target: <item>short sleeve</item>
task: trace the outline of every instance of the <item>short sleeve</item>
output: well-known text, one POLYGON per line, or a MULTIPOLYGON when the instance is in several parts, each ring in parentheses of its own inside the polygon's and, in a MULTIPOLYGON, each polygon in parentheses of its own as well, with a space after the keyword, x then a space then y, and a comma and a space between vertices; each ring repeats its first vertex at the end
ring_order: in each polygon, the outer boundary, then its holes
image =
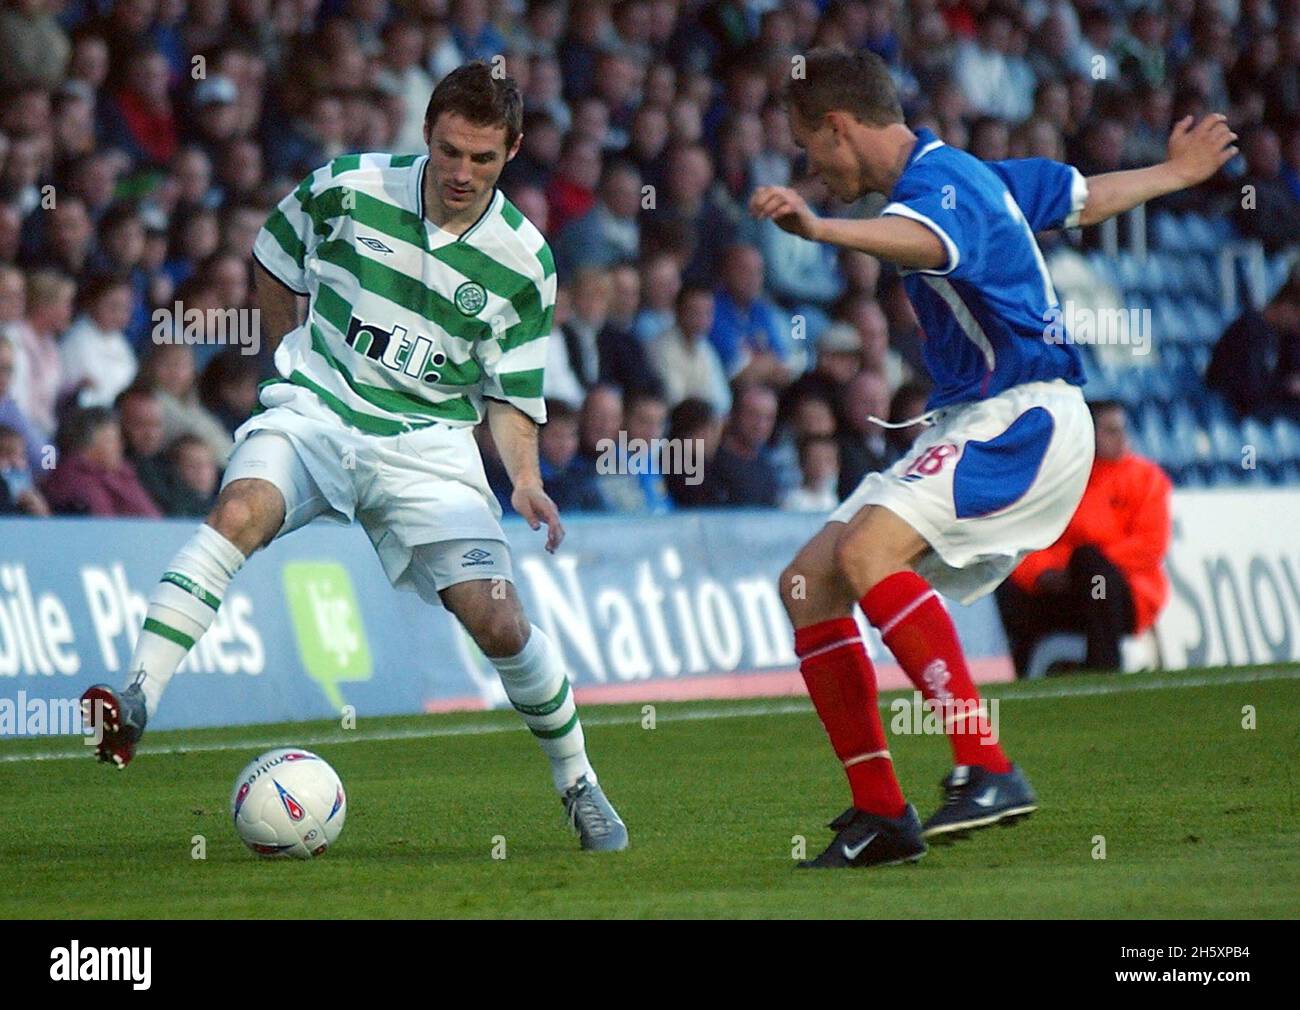
POLYGON ((966 219, 974 211, 970 201, 961 201, 960 184, 952 181, 951 177, 938 173, 918 171, 908 173, 891 194, 892 199, 880 212, 881 216, 897 216, 916 221, 935 233, 946 250, 947 260, 943 267, 934 269, 917 269, 916 273, 961 276, 972 268, 971 258, 979 247, 977 236, 978 223, 966 219))
POLYGON ((298 295, 308 295, 307 260, 316 245, 317 237, 311 212, 315 173, 305 179, 276 206, 256 236, 253 249, 254 258, 274 277, 298 295))
POLYGON ((1032 231, 1036 232, 1078 226, 1079 217, 1087 200, 1087 184, 1082 174, 1072 166, 1044 158, 1031 158, 988 163, 988 167, 1002 180, 1020 208, 1032 231))
MULTIPOLYGON (((538 273, 532 277, 520 277, 521 284, 510 300, 518 312, 518 321, 485 341, 478 351, 483 373, 483 395, 490 399, 507 402, 540 424, 546 423, 546 415, 543 386, 548 345, 553 325, 556 294, 556 276, 553 269, 546 269, 539 263, 538 273)), ((551 264, 549 249, 543 245, 540 261, 551 264)))

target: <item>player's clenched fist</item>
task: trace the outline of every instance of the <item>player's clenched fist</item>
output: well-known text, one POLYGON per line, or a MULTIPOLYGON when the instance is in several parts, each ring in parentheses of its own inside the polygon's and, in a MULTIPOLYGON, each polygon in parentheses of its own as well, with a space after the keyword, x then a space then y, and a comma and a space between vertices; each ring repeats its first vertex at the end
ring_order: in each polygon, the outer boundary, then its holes
POLYGON ((1168 145, 1168 162, 1187 185, 1196 185, 1211 177, 1224 164, 1239 152, 1234 144, 1238 135, 1228 126, 1225 115, 1215 113, 1205 117, 1193 126, 1194 116, 1187 115, 1173 126, 1168 145))
POLYGON ((759 220, 772 220, 784 230, 809 240, 816 240, 815 231, 819 219, 801 195, 791 188, 776 186, 763 186, 757 188, 751 198, 749 208, 752 215, 759 220))

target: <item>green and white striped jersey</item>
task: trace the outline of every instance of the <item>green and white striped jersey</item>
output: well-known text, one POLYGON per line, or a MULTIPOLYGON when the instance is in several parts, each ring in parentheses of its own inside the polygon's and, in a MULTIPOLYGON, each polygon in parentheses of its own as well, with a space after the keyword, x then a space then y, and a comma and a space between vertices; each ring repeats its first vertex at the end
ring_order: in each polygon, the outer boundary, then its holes
POLYGON ((377 154, 346 155, 315 171, 279 204, 255 239, 254 254, 260 264, 290 289, 311 299, 306 321, 284 337, 274 358, 281 380, 306 389, 347 423, 372 435, 392 435, 441 422, 458 427, 480 422, 484 397, 507 401, 540 423, 544 422, 543 372, 554 309, 556 282, 553 256, 541 234, 498 189, 481 218, 458 237, 424 219, 423 181, 428 156, 377 154))

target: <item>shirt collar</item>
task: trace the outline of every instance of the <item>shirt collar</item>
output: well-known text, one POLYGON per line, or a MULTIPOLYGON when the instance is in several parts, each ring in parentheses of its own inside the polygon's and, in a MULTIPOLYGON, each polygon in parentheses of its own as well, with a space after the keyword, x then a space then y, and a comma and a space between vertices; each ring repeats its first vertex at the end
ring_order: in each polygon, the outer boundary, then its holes
MULTIPOLYGON (((930 130, 924 127, 920 127, 915 130, 916 140, 900 175, 899 180, 922 158, 936 148, 944 146, 943 142, 930 130)), ((890 194, 890 200, 894 199, 894 193, 897 189, 898 181, 890 194)))

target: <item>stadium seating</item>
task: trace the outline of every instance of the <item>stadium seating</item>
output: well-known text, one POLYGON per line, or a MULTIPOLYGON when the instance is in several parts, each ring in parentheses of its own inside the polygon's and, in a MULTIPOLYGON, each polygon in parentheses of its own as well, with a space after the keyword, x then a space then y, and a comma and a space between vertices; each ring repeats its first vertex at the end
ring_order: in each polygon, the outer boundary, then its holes
MULTIPOLYGON (((1238 262, 1231 273, 1239 290, 1224 299, 1218 257, 1225 244, 1236 240, 1229 220, 1161 211, 1150 218, 1151 245, 1145 259, 1125 250, 1113 257, 1095 251, 1089 261, 1100 279, 1116 287, 1128 309, 1149 310, 1153 346, 1151 355, 1118 361, 1114 355, 1099 356, 1093 347, 1082 347, 1089 399, 1116 399, 1129 408, 1133 449, 1161 463, 1177 486, 1189 488, 1246 485, 1293 484, 1300 481, 1300 424, 1289 420, 1238 419, 1221 397, 1206 388, 1203 378, 1216 342, 1241 309, 1225 311, 1224 304, 1245 304, 1246 279, 1238 262)), ((1276 290, 1284 281, 1291 263, 1284 253, 1265 259, 1264 279, 1268 293, 1276 290)))

